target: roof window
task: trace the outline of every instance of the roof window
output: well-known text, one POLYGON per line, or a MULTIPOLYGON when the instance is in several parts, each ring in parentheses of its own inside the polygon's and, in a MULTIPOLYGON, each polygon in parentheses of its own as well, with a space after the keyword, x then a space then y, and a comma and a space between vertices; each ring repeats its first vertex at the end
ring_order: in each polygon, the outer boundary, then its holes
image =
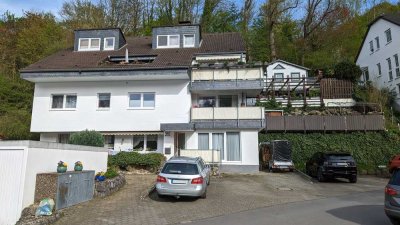
POLYGON ((99 51, 100 49, 100 43, 101 39, 99 38, 80 38, 79 40, 78 51, 99 51))
POLYGON ((115 37, 108 37, 104 38, 104 45, 103 49, 106 50, 114 50, 115 42, 115 37))
POLYGON ((157 38, 157 48, 179 48, 180 39, 179 41, 179 35, 158 35, 157 38))

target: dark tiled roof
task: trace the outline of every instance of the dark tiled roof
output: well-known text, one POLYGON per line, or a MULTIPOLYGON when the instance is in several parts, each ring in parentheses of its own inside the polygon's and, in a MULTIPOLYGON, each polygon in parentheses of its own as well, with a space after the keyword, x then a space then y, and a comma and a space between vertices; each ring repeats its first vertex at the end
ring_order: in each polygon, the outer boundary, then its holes
POLYGON ((214 53, 244 52, 245 48, 244 41, 239 33, 217 33, 213 34, 207 34, 203 35, 203 39, 200 48, 152 49, 152 37, 126 37, 127 45, 116 51, 102 51, 80 52, 75 52, 71 49, 62 50, 35 63, 21 70, 21 72, 33 72, 56 71, 74 71, 118 69, 142 69, 147 68, 151 69, 164 68, 173 68, 186 67, 190 66, 192 59, 195 54, 214 53), (104 63, 108 56, 124 56, 127 47, 130 56, 137 55, 158 55, 152 63, 144 64, 116 64, 104 63))

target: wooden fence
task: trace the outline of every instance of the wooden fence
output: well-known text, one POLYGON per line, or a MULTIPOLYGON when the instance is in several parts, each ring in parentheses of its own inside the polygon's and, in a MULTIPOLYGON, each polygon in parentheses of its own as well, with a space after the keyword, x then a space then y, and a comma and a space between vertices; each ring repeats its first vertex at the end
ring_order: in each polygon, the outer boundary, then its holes
POLYGON ((283 131, 305 131, 303 132, 312 131, 325 131, 376 131, 385 129, 384 119, 383 115, 361 115, 339 116, 328 116, 308 115, 306 116, 266 116, 266 132, 283 131))
POLYGON ((326 79, 321 79, 320 83, 321 97, 323 99, 331 99, 348 98, 352 98, 353 89, 353 85, 350 81, 344 80, 338 80, 330 78, 324 78, 326 79))

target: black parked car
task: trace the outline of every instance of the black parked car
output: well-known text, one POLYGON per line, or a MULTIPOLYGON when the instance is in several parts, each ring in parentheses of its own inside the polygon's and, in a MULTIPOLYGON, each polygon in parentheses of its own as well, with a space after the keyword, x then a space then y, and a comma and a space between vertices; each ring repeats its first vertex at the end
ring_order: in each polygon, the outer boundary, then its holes
POLYGON ((347 153, 327 153, 317 152, 312 156, 306 164, 306 172, 309 176, 317 177, 318 181, 322 182, 330 178, 347 178, 352 183, 357 183, 357 170, 356 163, 352 156, 347 153))

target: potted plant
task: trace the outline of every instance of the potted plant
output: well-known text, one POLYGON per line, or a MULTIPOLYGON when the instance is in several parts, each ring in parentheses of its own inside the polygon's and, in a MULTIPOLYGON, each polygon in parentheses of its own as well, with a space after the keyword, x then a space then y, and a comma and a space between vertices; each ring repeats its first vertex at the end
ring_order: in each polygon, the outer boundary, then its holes
POLYGON ((83 165, 81 161, 77 161, 76 163, 75 161, 74 171, 82 171, 83 169, 83 165))
POLYGON ((102 172, 98 172, 95 177, 95 180, 100 181, 104 181, 105 179, 105 173, 101 171, 102 172))
POLYGON ((63 162, 64 161, 60 161, 58 162, 57 171, 59 173, 63 173, 67 171, 67 163, 63 162))

